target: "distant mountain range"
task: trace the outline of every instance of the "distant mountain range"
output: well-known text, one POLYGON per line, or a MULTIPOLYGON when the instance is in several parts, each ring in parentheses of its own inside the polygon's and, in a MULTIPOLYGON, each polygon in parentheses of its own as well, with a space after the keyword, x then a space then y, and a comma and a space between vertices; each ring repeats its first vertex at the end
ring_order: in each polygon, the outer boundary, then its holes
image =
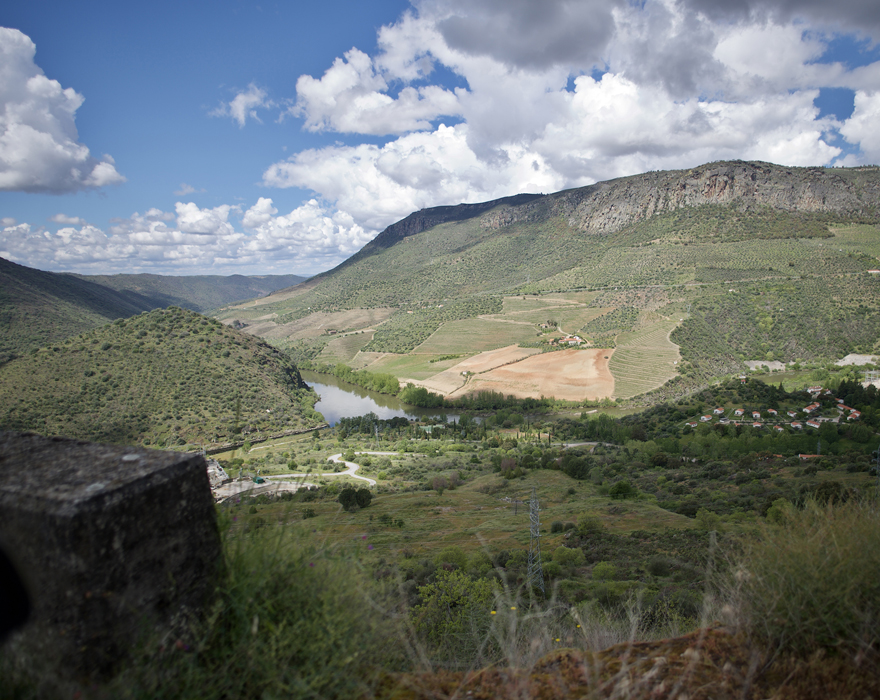
POLYGON ((117 319, 172 305, 203 312, 236 301, 264 296, 270 292, 298 284, 307 278, 294 275, 270 276, 164 276, 145 274, 132 275, 90 276, 46 272, 26 267, 0 258, 0 364, 16 356, 117 319))

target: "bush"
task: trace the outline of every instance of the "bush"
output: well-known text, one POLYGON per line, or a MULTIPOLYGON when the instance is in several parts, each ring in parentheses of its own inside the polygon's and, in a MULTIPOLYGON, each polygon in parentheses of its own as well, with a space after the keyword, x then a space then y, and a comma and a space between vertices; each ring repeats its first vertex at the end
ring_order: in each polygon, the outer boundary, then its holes
POLYGON ((603 525, 600 519, 587 513, 583 513, 578 518, 578 525, 577 523, 578 534, 583 537, 603 531, 603 525))
POLYGON ((807 656, 819 649, 836 650, 863 650, 870 646, 876 647, 880 622, 880 511, 864 503, 852 502, 842 505, 829 504, 824 507, 810 500, 804 510, 789 512, 781 527, 766 527, 762 538, 752 545, 736 570, 735 582, 746 624, 761 641, 778 650, 807 656))
POLYGON ((605 581, 613 580, 617 574, 617 568, 612 562, 603 561, 594 565, 592 572, 592 576, 594 580, 605 581))
POLYGON ((665 577, 670 575, 672 571, 672 561, 666 557, 658 555, 655 555, 648 560, 647 569, 651 575, 659 577, 665 577))
POLYGON ((434 561, 436 566, 440 568, 446 565, 462 570, 467 567, 467 556, 461 548, 455 545, 451 545, 444 548, 436 555, 434 561))
POLYGON ((582 566, 585 562, 585 557, 584 552, 580 549, 571 548, 560 546, 553 553, 552 560, 563 567, 573 567, 582 566))
POLYGON ((356 502, 359 508, 365 508, 369 506, 372 499, 372 495, 368 488, 363 487, 358 489, 356 493, 356 502))
POLYGON ((366 679, 377 665, 396 664, 394 635, 388 623, 390 616, 381 614, 351 614, 355 610, 374 610, 362 594, 368 587, 359 569, 349 557, 336 557, 293 538, 279 529, 268 529, 224 544, 226 571, 217 580, 216 596, 205 619, 167 639, 151 640, 100 696, 119 698, 198 698, 359 697, 371 695, 366 679))
POLYGON ((609 495, 615 499, 623 499, 635 497, 638 493, 636 488, 632 486, 629 481, 621 480, 612 485, 609 490, 609 495))
POLYGON ((460 570, 446 571, 440 570, 434 583, 420 587, 418 592, 421 604, 413 608, 411 616, 415 629, 436 651, 438 657, 444 660, 459 660, 471 663, 481 650, 481 644, 488 632, 491 621, 490 613, 495 595, 491 582, 485 579, 473 580, 460 570))
POLYGON ((357 493, 353 488, 347 487, 342 490, 339 495, 337 500, 342 506, 344 510, 349 511, 358 507, 358 497, 357 493))
POLYGON ((563 531, 564 525, 562 521, 554 521, 551 523, 550 532, 553 533, 558 533, 563 531))

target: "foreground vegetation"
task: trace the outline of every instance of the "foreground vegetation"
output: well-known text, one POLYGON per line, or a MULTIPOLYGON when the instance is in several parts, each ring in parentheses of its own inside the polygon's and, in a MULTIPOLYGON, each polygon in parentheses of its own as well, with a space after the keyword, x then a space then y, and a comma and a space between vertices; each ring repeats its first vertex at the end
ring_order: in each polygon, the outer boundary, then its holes
MULTIPOLYGON (((822 505, 809 501, 756 530, 746 541, 716 541, 708 533, 699 542, 701 583, 695 590, 696 608, 688 614, 672 599, 659 606, 633 594, 612 602, 565 603, 555 586, 547 598, 517 580, 513 563, 495 562, 488 547, 480 556, 462 557, 447 549, 430 560, 377 544, 366 508, 344 538, 330 538, 316 519, 295 517, 299 497, 268 519, 238 506, 222 511, 225 571, 202 617, 148 636, 114 677, 84 686, 56 675, 49 659, 22 667, 0 656, 0 698, 66 697, 95 698, 330 698, 432 698, 465 696, 583 697, 674 698, 687 691, 694 698, 863 698, 878 693, 877 636, 880 511, 872 500, 822 505)), ((546 563, 577 569, 586 582, 610 588, 621 579, 614 566, 604 561, 583 566, 594 525, 584 521, 546 563)), ((645 563, 644 577, 661 581, 681 564, 657 556, 645 563)))

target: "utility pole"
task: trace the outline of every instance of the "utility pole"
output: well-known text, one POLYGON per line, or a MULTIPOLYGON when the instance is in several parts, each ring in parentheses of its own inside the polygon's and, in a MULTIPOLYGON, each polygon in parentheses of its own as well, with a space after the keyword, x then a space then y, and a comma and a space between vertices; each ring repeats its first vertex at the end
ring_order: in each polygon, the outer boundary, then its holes
POLYGON ((529 502, 530 508, 530 545, 528 561, 528 580, 530 587, 535 587, 539 588, 543 596, 545 592, 540 550, 540 531, 539 506, 535 488, 533 486, 531 497, 529 502))

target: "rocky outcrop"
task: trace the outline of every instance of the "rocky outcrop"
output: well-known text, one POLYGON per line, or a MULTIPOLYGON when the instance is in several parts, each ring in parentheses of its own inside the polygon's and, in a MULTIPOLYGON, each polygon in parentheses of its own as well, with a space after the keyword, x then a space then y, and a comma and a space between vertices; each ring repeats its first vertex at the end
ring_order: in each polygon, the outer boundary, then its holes
POLYGON ((689 170, 646 173, 554 194, 519 205, 504 206, 482 216, 481 225, 487 228, 498 228, 520 222, 540 220, 548 215, 563 217, 571 228, 590 234, 612 233, 639 221, 664 212, 710 204, 733 206, 744 212, 766 207, 789 212, 838 213, 850 216, 875 216, 880 197, 880 177, 868 177, 855 181, 844 178, 832 170, 820 168, 788 168, 767 163, 734 161, 713 163, 689 170))

